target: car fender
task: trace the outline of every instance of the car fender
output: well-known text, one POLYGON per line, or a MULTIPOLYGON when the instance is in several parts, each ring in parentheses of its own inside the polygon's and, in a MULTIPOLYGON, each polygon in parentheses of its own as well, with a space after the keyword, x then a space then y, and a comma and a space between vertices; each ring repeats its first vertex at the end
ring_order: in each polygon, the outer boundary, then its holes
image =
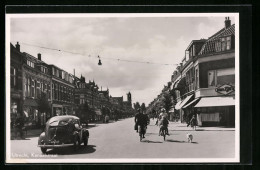
POLYGON ((41 145, 43 140, 44 142, 46 139, 46 137, 45 132, 42 132, 39 137, 38 140, 38 145, 41 145))

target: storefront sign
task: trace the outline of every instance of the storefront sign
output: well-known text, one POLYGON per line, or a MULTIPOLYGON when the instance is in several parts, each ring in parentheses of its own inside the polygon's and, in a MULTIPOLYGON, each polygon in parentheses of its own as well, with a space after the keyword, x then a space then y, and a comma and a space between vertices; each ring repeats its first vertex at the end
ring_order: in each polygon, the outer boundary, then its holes
POLYGON ((231 85, 226 84, 221 86, 220 86, 215 89, 216 92, 222 94, 226 95, 231 93, 235 91, 235 87, 231 85))

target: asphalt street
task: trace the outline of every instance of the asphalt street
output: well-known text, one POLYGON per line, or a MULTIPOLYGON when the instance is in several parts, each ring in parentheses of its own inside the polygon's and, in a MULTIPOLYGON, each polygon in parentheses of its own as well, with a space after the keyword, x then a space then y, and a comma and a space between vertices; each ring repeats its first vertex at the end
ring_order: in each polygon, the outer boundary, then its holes
POLYGON ((40 150, 37 146, 38 137, 34 137, 26 138, 26 140, 11 140, 11 156, 12 158, 49 159, 74 159, 78 158, 83 159, 99 159, 124 158, 135 158, 139 159, 144 158, 233 158, 235 154, 235 130, 228 130, 200 129, 196 131, 186 127, 185 124, 170 122, 169 129, 170 136, 166 136, 166 141, 163 140, 163 137, 158 136, 159 127, 155 125, 155 120, 151 120, 151 122, 148 126, 146 137, 140 143, 138 134, 134 129, 134 118, 129 118, 106 124, 97 124, 96 126, 89 128, 90 135, 88 147, 82 146, 76 151, 72 148, 65 148, 52 150, 48 150, 47 154, 56 156, 52 157, 40 157, 42 154, 40 150), (193 142, 188 144, 186 134, 188 132, 193 134, 193 142))

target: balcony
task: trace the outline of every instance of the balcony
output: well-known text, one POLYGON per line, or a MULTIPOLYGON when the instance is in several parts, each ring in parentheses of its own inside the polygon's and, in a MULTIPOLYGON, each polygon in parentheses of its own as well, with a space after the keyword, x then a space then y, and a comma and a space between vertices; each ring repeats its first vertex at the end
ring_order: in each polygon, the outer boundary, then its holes
MULTIPOLYGON (((224 95, 215 91, 216 87, 212 87, 208 88, 201 88, 195 91, 195 98, 201 97, 214 96, 222 96, 224 95)), ((229 94, 230 95, 235 95, 235 91, 229 94)))

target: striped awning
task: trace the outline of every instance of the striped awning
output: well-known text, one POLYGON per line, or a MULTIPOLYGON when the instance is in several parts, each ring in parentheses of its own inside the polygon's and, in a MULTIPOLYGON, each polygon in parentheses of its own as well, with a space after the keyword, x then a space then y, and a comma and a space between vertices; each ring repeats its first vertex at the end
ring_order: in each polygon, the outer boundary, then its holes
POLYGON ((201 98, 201 100, 193 107, 210 107, 227 106, 231 106, 235 105, 235 97, 231 96, 226 96, 224 97, 207 97, 201 98))
POLYGON ((197 98, 195 99, 184 106, 181 108, 186 108, 190 106, 200 100, 200 98, 197 98))

